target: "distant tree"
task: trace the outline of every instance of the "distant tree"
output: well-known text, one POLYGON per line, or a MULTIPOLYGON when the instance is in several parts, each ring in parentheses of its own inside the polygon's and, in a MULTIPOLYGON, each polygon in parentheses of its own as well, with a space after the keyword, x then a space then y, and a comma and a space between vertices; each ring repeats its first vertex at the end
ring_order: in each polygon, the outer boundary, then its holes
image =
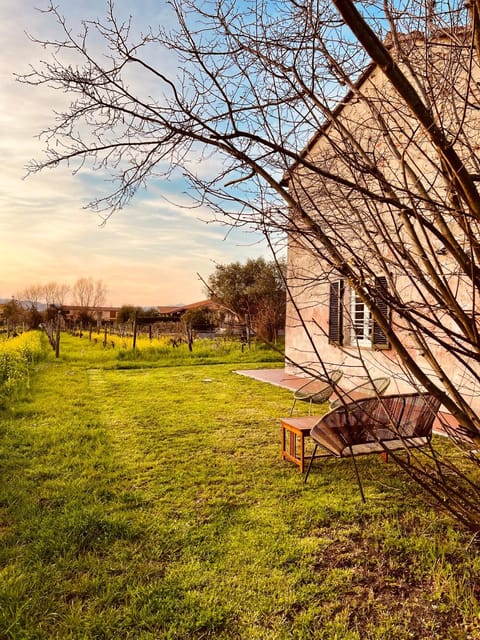
POLYGON ((96 324, 97 320, 93 312, 85 308, 78 312, 77 316, 77 320, 81 327, 86 328, 91 327, 96 324))
POLYGON ((207 307, 198 307, 200 308, 189 309, 182 315, 182 322, 189 324, 195 330, 208 330, 214 328, 218 323, 218 316, 215 311, 207 307))
POLYGON ((185 312, 182 317, 181 322, 184 334, 188 345, 189 351, 193 350, 194 332, 197 330, 203 330, 211 328, 214 323, 214 315, 212 311, 204 307, 205 308, 200 308, 190 309, 185 312))
POLYGON ((26 287, 17 294, 18 299, 23 303, 27 305, 27 307, 37 309, 38 311, 40 304, 44 303, 44 286, 41 284, 33 284, 26 287))
POLYGON ((70 287, 66 284, 62 284, 52 281, 42 286, 42 292, 43 300, 47 306, 54 305, 57 307, 62 307, 65 303, 66 297, 70 291, 70 287))
POLYGON ((124 324, 133 320, 136 312, 138 314, 140 310, 140 307, 136 307, 131 305, 124 305, 118 310, 116 318, 117 324, 124 324))
POLYGON ((7 324, 7 331, 15 330, 16 327, 24 322, 26 314, 26 310, 16 299, 12 298, 10 301, 4 304, 2 312, 2 315, 7 324))
POLYGON ((41 305, 44 304, 44 287, 40 284, 34 284, 28 286, 18 294, 18 298, 21 300, 21 304, 25 307, 25 312, 24 319, 28 327, 32 329, 38 328, 39 325, 43 322, 45 314, 41 311, 41 305))
POLYGON ((66 317, 65 311, 62 309, 62 305, 59 305, 52 303, 48 305, 45 311, 45 318, 48 322, 52 322, 52 321, 57 319, 59 311, 62 318, 66 317))
POLYGON ((156 307, 152 307, 150 308, 145 308, 147 309, 139 308, 139 315, 143 317, 158 317, 161 315, 156 307))
POLYGON ((218 315, 210 309, 206 307, 199 308, 189 309, 183 314, 181 321, 182 326, 190 352, 193 348, 194 334, 195 331, 208 330, 213 328, 218 323, 218 315))
POLYGON ((284 277, 286 266, 284 261, 275 262, 260 258, 248 260, 243 264, 236 262, 225 265, 216 265, 215 272, 208 278, 208 290, 213 300, 237 315, 247 327, 253 327, 256 333, 263 339, 270 340, 275 339, 278 330, 284 327, 285 320, 286 290, 284 277))
POLYGON ((106 287, 101 280, 94 280, 91 277, 87 278, 84 277, 77 280, 73 286, 71 291, 73 304, 80 307, 77 318, 81 326, 85 328, 93 325, 98 321, 95 313, 95 309, 105 304, 106 294, 106 287))
POLYGON ((107 289, 101 280, 94 281, 90 276, 89 278, 81 278, 76 281, 72 289, 72 297, 74 304, 88 310, 101 306, 105 304, 107 289))
POLYGON ((254 285, 251 287, 250 292, 254 295, 256 303, 255 324, 256 333, 260 336, 270 341, 276 341, 279 331, 284 329, 285 325, 286 301, 286 263, 281 261, 278 263, 272 261, 264 263, 265 265, 259 272, 254 285))
POLYGON ((90 277, 88 278, 81 278, 76 281, 72 289, 72 295, 73 303, 81 308, 78 313, 78 319, 83 327, 91 326, 97 321, 95 309, 105 304, 106 294, 107 288, 100 279, 95 281, 90 277))

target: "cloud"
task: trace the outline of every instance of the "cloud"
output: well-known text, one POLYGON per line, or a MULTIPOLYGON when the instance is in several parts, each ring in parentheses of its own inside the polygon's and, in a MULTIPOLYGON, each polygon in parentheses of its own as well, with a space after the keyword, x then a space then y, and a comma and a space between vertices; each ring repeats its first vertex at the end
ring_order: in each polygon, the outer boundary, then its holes
MULTIPOLYGON (((213 213, 205 207, 192 208, 186 185, 180 178, 169 182, 151 180, 146 190, 139 192, 128 208, 117 213, 103 226, 101 216, 84 208, 89 201, 106 193, 111 186, 106 180, 110 177, 86 168, 75 176, 66 165, 25 178, 25 166, 33 158, 42 157, 43 144, 36 136, 52 122, 54 110, 61 110, 67 104, 65 96, 46 87, 33 87, 18 83, 13 73, 23 73, 48 54, 28 40, 25 31, 43 37, 56 32, 51 17, 34 9, 42 0, 3 0, 0 6, 0 37, 4 45, 0 59, 0 79, 2 86, 0 106, 0 234, 2 245, 0 256, 0 298, 13 295, 32 283, 58 282, 72 284, 80 277, 101 278, 108 287, 108 301, 112 304, 159 305, 200 300, 206 295, 196 273, 206 277, 214 270, 214 263, 225 263, 265 255, 266 251, 258 236, 238 231, 230 233, 220 224, 206 224, 202 220, 213 220, 213 213)), ((165 5, 152 0, 137 0, 134 5, 126 0, 118 0, 115 5, 126 13, 132 11, 139 27, 168 21, 170 16, 157 8, 165 5)), ((95 16, 107 5, 96 0, 85 0, 81 3, 59 0, 60 7, 75 20, 86 15, 95 16)), ((219 169, 219 157, 211 156, 198 165, 203 174, 219 169)), ((153 86, 145 85, 145 91, 153 91, 153 86)), ((199 158, 192 158, 193 167, 199 158)))

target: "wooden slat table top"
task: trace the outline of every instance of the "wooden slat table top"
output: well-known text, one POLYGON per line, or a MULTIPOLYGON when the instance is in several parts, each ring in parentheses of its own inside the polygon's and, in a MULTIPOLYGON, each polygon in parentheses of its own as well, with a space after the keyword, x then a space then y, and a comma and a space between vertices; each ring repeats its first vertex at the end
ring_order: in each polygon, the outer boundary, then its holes
POLYGON ((282 425, 287 425, 296 429, 300 431, 310 431, 316 423, 320 420, 321 416, 311 416, 306 416, 286 417, 280 418, 282 425))

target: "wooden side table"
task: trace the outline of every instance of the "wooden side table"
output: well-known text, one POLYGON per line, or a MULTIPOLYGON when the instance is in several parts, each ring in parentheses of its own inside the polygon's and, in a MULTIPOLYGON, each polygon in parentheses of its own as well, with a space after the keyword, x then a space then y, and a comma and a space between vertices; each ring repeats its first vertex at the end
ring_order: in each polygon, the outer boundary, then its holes
POLYGON ((281 458, 289 460, 300 467, 300 473, 304 472, 305 449, 304 444, 305 437, 309 436, 311 430, 315 424, 321 418, 318 416, 304 416, 300 417, 289 417, 281 418, 281 458))

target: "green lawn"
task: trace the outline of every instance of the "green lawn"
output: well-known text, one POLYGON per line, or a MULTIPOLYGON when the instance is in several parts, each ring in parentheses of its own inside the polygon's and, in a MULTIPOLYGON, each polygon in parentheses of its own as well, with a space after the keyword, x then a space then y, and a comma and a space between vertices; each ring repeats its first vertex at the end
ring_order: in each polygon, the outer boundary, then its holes
POLYGON ((208 354, 189 360, 187 354, 156 360, 118 358, 118 352, 79 338, 63 336, 60 359, 38 364, 28 396, 0 414, 1 447, 0 540, 0 639, 192 639, 259 640, 480 639, 480 558, 472 538, 444 515, 432 509, 417 488, 409 486, 398 467, 371 456, 358 460, 368 499, 361 503, 350 462, 330 460, 313 470, 306 486, 295 466, 279 459, 279 416, 289 412, 292 393, 233 373, 233 369, 272 366, 277 358, 265 350, 217 354, 210 365, 208 354))

